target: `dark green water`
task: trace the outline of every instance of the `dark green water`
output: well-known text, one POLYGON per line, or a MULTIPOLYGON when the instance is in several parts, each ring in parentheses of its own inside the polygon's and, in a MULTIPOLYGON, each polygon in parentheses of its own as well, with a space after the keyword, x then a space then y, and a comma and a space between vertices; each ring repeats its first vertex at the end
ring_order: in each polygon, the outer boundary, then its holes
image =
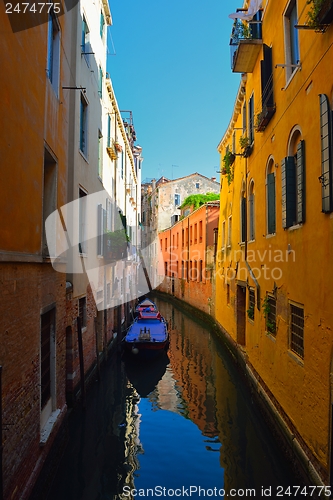
POLYGON ((187 316, 170 304, 157 300, 160 310, 169 321, 171 329, 171 341, 168 355, 143 366, 120 357, 119 353, 109 359, 102 371, 102 378, 88 391, 86 412, 79 407, 72 411, 69 420, 69 442, 47 500, 96 500, 177 496, 182 498, 223 497, 223 490, 228 498, 296 498, 294 488, 292 496, 284 495, 286 487, 300 486, 299 481, 292 474, 255 407, 248 392, 227 351, 199 320, 187 316))

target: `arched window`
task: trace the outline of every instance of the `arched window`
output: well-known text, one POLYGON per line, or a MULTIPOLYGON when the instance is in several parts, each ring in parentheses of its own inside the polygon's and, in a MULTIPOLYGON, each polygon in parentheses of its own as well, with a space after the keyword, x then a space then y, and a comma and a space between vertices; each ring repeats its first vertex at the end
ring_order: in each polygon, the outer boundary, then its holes
POLYGON ((276 203, 275 180, 275 168, 273 159, 271 158, 268 164, 266 174, 266 191, 267 223, 267 234, 274 234, 276 231, 276 203))
POLYGON ((249 203, 248 209, 249 217, 249 241, 251 241, 255 239, 255 197, 254 186, 254 182, 252 179, 249 186, 249 199, 248 203, 249 203))
POLYGON ((305 223, 305 142, 301 138, 301 133, 296 126, 290 137, 288 149, 288 156, 281 161, 282 202, 282 227, 286 229, 296 224, 305 223))

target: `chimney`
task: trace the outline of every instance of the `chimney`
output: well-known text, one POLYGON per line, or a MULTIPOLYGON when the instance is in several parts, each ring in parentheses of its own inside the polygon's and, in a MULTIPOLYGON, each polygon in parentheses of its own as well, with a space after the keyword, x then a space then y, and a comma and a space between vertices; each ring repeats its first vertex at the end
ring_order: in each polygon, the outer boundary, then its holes
POLYGON ((216 177, 212 177, 211 179, 214 183, 216 181, 216 177))

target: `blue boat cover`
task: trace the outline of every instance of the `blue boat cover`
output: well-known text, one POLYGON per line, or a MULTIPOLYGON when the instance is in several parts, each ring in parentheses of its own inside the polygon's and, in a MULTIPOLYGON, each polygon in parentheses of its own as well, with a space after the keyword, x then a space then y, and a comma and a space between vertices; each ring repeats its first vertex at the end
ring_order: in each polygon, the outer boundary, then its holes
POLYGON ((125 342, 143 342, 146 340, 139 339, 140 333, 144 333, 146 328, 146 332, 150 331, 150 342, 164 342, 167 338, 167 331, 165 322, 161 321, 157 319, 146 319, 146 318, 135 322, 132 324, 125 338, 125 342))

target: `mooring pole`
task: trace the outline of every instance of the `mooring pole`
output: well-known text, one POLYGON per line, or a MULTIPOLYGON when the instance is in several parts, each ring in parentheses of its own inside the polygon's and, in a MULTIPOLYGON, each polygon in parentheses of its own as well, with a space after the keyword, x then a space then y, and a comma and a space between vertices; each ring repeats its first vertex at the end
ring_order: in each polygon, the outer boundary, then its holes
POLYGON ((3 448, 3 438, 2 431, 3 433, 2 426, 3 425, 2 418, 2 367, 0 364, 0 500, 3 500, 3 448))
POLYGON ((79 353, 80 369, 80 381, 81 389, 82 407, 85 408, 85 382, 84 363, 83 350, 82 335, 81 318, 77 316, 77 322, 78 344, 79 353))

